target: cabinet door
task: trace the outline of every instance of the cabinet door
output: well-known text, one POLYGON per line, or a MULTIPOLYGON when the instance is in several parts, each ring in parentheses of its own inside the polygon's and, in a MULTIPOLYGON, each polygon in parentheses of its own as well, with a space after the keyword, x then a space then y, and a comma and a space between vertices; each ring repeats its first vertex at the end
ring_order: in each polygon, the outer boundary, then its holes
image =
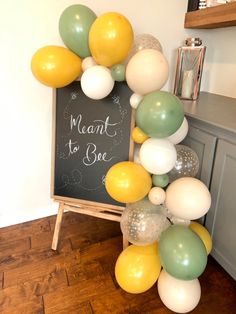
POLYGON ((225 269, 236 280, 236 145, 235 145, 223 140, 219 140, 217 146, 215 163, 214 164, 211 187, 212 205, 206 217, 206 226, 211 234, 213 241, 213 246, 212 255, 225 269))
POLYGON ((205 183, 208 188, 209 188, 210 182, 213 163, 216 144, 216 137, 206 132, 194 127, 190 126, 188 134, 182 144, 183 144, 191 148, 197 153, 199 160, 200 167, 197 176, 201 181, 205 183))

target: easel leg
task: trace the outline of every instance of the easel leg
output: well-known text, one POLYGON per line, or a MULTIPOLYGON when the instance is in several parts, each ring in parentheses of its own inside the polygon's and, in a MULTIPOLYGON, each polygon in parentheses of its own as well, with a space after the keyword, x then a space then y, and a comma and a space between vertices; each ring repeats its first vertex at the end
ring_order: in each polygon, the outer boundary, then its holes
POLYGON ((54 232, 52 244, 52 247, 50 247, 54 250, 58 249, 57 248, 59 236, 60 231, 61 227, 62 219, 64 211, 64 203, 60 203, 60 205, 59 207, 57 216, 56 221, 54 232))
POLYGON ((129 242, 123 235, 123 250, 127 248, 129 246, 129 242))

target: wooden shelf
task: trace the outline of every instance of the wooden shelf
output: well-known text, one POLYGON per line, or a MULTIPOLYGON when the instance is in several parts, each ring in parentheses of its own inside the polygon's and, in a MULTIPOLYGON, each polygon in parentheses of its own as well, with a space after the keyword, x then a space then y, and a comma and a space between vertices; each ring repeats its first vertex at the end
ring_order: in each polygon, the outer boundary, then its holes
POLYGON ((218 28, 223 27, 236 26, 236 2, 232 2, 232 3, 223 4, 217 6, 199 10, 185 13, 185 20, 184 27, 187 28, 194 28, 203 29, 218 28))

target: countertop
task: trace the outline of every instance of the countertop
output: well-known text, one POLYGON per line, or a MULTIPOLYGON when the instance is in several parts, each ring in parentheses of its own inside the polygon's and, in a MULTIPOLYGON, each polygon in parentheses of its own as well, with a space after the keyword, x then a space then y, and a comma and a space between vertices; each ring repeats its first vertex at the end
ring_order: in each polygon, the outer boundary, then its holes
POLYGON ((234 98, 228 97, 206 92, 201 92, 198 99, 196 101, 186 100, 180 100, 182 101, 186 117, 190 117, 196 119, 200 121, 205 122, 214 126, 222 128, 231 132, 236 133, 236 99, 234 98))

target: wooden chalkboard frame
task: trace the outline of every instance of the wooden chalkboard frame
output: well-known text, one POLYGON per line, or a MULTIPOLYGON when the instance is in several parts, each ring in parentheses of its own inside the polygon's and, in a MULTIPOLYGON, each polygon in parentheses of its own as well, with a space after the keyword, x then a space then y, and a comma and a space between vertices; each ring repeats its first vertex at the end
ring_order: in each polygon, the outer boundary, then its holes
MULTIPOLYGON (((57 107, 57 99, 56 94, 57 90, 53 88, 53 109, 52 132, 52 156, 51 179, 51 197, 56 201, 60 203, 54 233, 52 245, 52 249, 56 250, 58 242, 59 234, 64 210, 71 211, 96 217, 115 221, 119 221, 122 213, 126 205, 114 205, 109 203, 103 202, 99 202, 78 198, 56 195, 55 192, 55 172, 56 150, 57 143, 56 142, 56 131, 57 123, 56 119, 57 107)), ((131 108, 129 119, 130 119, 129 134, 129 146, 127 147, 128 153, 128 160, 133 160, 134 150, 134 143, 131 137, 131 132, 135 124, 134 114, 134 110, 131 108)), ((123 239, 123 246, 126 247, 127 245, 127 240, 123 239)), ((122 82, 123 85, 127 83, 122 82)), ((115 84, 121 84, 120 82, 115 84)))
MULTIPOLYGON (((69 202, 77 204, 81 204, 89 206, 93 206, 98 207, 114 209, 122 209, 126 206, 119 205, 115 205, 108 203, 104 202, 99 202, 83 199, 64 196, 57 195, 54 190, 55 184, 55 175, 56 143, 56 122, 57 124, 56 117, 57 104, 56 93, 56 89, 54 89, 53 92, 53 118, 52 145, 52 163, 51 184, 51 197, 56 200, 59 201, 69 202)), ((129 141, 129 145, 130 146, 125 149, 128 150, 128 160, 133 160, 134 146, 134 144, 131 138, 131 133, 132 129, 134 126, 134 112, 135 111, 131 110, 131 114, 129 118, 130 120, 130 125, 129 134, 130 132, 129 141)), ((115 83, 118 84, 122 84, 120 83, 115 83)), ((90 101, 89 98, 88 101, 90 101)), ((99 168, 99 163, 98 166, 99 168)))

